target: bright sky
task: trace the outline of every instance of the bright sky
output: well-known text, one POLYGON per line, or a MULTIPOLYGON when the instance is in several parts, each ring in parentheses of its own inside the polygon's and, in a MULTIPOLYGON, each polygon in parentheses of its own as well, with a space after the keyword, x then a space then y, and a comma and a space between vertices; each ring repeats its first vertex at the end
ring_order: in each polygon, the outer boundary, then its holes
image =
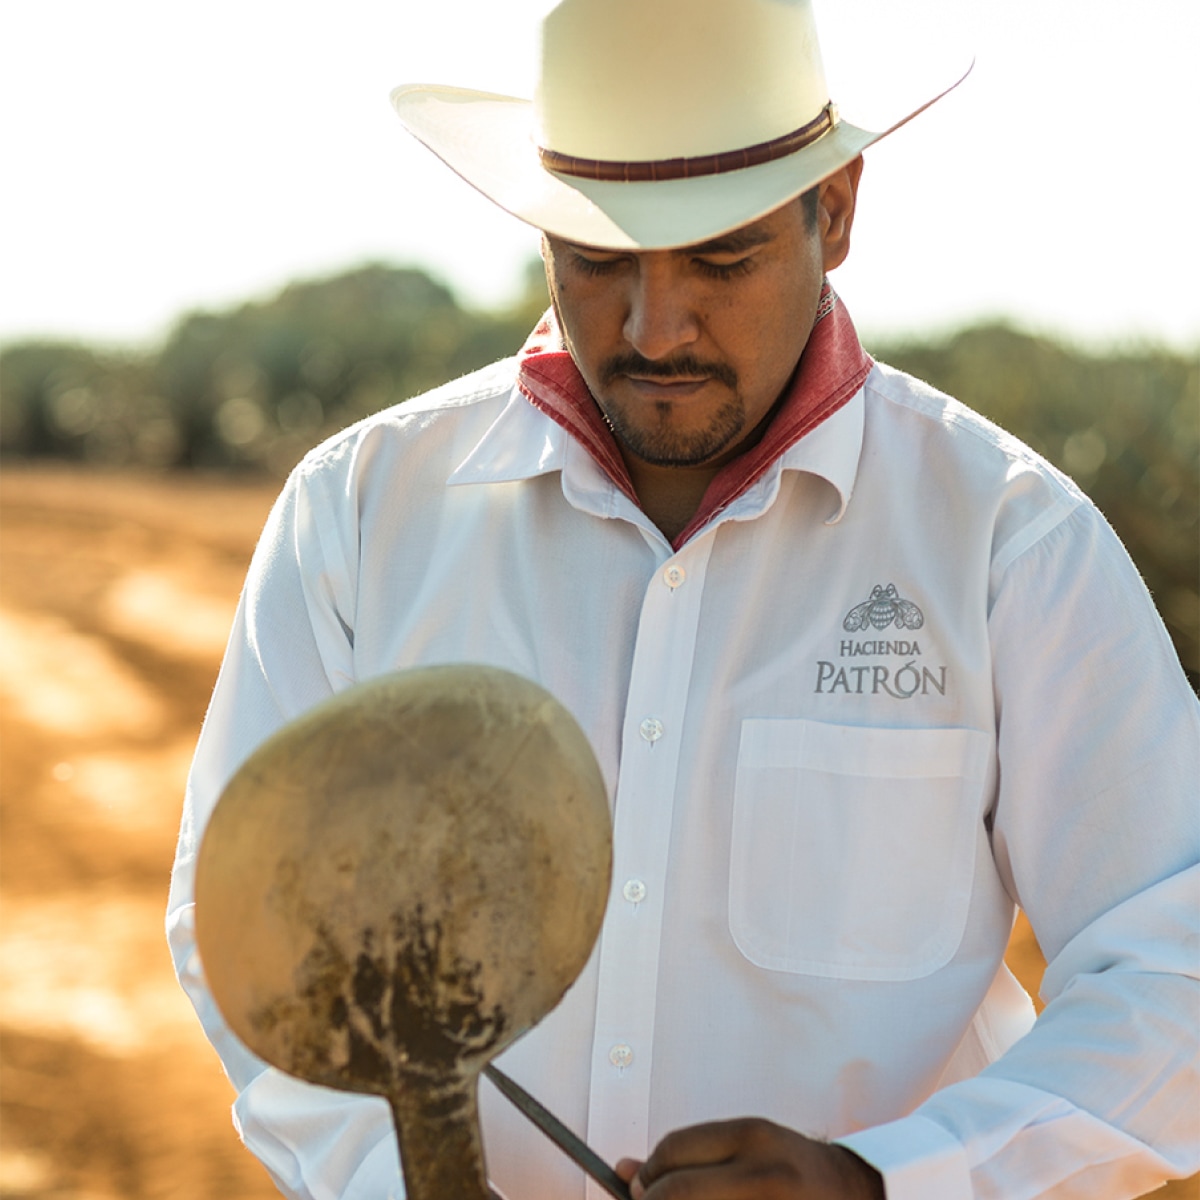
MULTIPOLYGON (((0 85, 0 343, 31 335, 75 336, 94 341, 144 345, 162 336, 181 313, 267 296, 292 279, 333 273, 365 261, 416 262, 445 278, 468 303, 493 304, 513 294, 522 265, 537 252, 537 235, 478 196, 406 135, 388 105, 389 89, 404 81, 448 82, 512 94, 530 94, 533 17, 546 0, 214 0, 187 5, 151 0, 39 0, 4 7, 0 85)), ((876 334, 937 331, 994 315, 1092 343, 1143 340, 1200 346, 1200 155, 1198 145, 1200 2, 1188 0, 979 0, 976 69, 961 89, 868 153, 852 256, 834 279, 861 329, 876 334)))

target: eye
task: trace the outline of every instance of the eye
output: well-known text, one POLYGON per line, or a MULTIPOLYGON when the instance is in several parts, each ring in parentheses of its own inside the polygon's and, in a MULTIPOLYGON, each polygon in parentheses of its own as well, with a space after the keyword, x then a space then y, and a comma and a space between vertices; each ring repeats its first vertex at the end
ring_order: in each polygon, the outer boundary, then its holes
POLYGON ((588 255, 576 249, 571 249, 572 266, 583 274, 590 276, 598 276, 610 274, 618 269, 626 261, 624 256, 597 257, 588 255))
POLYGON ((700 273, 711 278, 727 280, 743 275, 751 271, 754 265, 753 256, 748 255, 729 261, 698 257, 692 261, 700 273))

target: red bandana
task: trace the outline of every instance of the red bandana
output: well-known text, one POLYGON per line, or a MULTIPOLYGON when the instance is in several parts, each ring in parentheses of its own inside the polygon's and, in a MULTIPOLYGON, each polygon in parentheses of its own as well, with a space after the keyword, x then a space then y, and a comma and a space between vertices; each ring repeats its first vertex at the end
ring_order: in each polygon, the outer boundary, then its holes
MULTIPOLYGON (((672 543, 677 550, 718 512, 753 485, 780 455, 841 407, 859 390, 873 363, 860 344, 849 314, 826 280, 822 290, 814 326, 783 401, 759 443, 723 466, 708 486, 697 513, 672 543)), ((569 353, 565 350, 553 313, 549 310, 526 342, 519 356, 518 388, 535 406, 571 433, 589 452, 611 481, 636 504, 638 500, 616 441, 569 353)))

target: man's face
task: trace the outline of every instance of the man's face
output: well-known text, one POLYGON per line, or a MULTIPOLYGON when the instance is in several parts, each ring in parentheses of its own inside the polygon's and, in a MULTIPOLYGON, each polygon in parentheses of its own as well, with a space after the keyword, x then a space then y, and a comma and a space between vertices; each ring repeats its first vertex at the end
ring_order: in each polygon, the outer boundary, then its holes
POLYGON ((626 456, 661 467, 717 466, 753 444, 796 367, 812 327, 828 258, 823 230, 829 223, 823 209, 814 224, 798 199, 764 218, 711 241, 675 250, 634 252, 600 250, 545 236, 544 249, 550 293, 566 345, 626 456))

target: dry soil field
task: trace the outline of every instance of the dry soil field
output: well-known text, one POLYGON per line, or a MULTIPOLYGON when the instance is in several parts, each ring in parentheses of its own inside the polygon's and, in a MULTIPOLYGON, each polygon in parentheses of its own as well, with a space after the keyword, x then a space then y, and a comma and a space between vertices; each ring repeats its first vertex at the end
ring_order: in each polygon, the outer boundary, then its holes
MULTIPOLYGON (((184 778, 250 552, 276 488, 173 477, 133 478, 7 467, 0 486, 0 1197, 38 1200, 263 1200, 277 1194, 263 1172, 238 1143, 229 1123, 230 1090, 172 974, 162 932, 162 917, 184 778)), ((1036 949, 1023 931, 1011 951, 1015 967, 1029 981, 1041 970, 1036 949)), ((1172 1200, 1200 1200, 1197 1180, 1156 1194, 1172 1200)))

